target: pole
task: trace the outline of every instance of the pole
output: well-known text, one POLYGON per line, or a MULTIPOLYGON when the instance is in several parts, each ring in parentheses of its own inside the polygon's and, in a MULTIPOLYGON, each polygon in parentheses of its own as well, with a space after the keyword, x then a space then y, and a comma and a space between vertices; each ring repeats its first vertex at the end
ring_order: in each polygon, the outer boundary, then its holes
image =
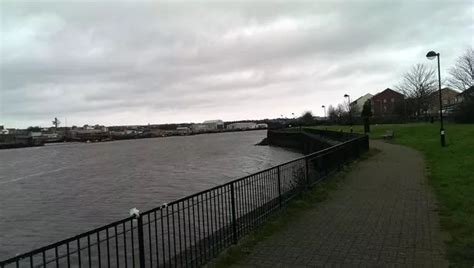
POLYGON ((439 91, 439 97, 440 111, 439 109, 440 115, 440 134, 441 146, 444 147, 445 145, 445 132, 443 122, 443 118, 442 107, 443 109, 442 102, 441 84, 440 69, 440 55, 438 52, 437 56, 438 64, 438 73, 439 91))
POLYGON ((349 110, 350 124, 350 131, 352 134, 353 130, 352 114, 351 102, 350 99, 350 95, 348 95, 349 106, 349 110))

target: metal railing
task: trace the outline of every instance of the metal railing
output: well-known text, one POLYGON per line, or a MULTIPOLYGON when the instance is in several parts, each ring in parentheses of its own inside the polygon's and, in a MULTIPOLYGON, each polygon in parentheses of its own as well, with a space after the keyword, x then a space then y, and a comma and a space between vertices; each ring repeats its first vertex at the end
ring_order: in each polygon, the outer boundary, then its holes
POLYGON ((0 262, 0 267, 165 267, 190 267, 199 266, 207 262, 228 246, 236 243, 241 238, 265 222, 270 216, 278 211, 290 200, 306 189, 326 178, 330 173, 336 171, 368 149, 368 137, 360 135, 352 139, 331 147, 288 162, 192 195, 127 218, 0 262))

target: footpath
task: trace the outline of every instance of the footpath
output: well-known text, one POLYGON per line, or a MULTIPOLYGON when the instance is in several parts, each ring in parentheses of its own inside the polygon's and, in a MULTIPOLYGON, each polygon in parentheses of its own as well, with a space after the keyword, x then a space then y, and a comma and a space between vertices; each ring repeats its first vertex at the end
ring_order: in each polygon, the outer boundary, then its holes
POLYGON ((304 267, 325 266, 336 267, 343 266, 352 267, 356 266, 397 267, 448 267, 439 226, 434 198, 424 174, 424 162, 420 153, 407 147, 371 140, 371 147, 381 151, 377 154, 355 165, 347 175, 339 188, 330 194, 329 198, 305 213, 286 229, 258 243, 246 257, 237 263, 235 267, 304 267))

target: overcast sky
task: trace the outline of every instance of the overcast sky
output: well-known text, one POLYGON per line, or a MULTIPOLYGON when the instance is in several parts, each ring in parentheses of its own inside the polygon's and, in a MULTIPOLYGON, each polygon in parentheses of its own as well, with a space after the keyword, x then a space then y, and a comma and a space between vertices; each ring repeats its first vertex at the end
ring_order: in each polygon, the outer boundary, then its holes
POLYGON ((58 117, 66 125, 101 124, 109 125, 178 122, 198 122, 209 119, 229 120, 275 118, 281 115, 288 116, 310 110, 316 115, 323 115, 322 105, 336 105, 344 100, 343 95, 347 93, 354 99, 367 93, 375 93, 397 84, 402 74, 415 63, 426 63, 435 66, 435 62, 426 60, 426 51, 433 50, 441 53, 442 76, 446 77, 447 71, 457 57, 473 44, 474 28, 474 1, 320 1, 292 2, 235 1, 215 2, 75 1, 0 1, 1 14, 0 97, 0 124, 7 127, 50 126, 53 118, 58 117))

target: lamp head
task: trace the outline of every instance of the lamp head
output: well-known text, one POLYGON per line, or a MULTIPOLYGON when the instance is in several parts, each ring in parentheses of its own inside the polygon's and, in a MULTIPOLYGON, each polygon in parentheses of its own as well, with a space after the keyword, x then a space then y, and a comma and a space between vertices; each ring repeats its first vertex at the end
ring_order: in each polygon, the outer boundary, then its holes
POLYGON ((433 60, 434 59, 438 56, 439 56, 439 54, 433 51, 429 51, 426 55, 426 56, 429 60, 433 60))
POLYGON ((345 94, 344 97, 349 97, 349 95, 347 94, 345 94))
POLYGON ((325 108, 325 105, 320 106, 323 108, 325 108))

